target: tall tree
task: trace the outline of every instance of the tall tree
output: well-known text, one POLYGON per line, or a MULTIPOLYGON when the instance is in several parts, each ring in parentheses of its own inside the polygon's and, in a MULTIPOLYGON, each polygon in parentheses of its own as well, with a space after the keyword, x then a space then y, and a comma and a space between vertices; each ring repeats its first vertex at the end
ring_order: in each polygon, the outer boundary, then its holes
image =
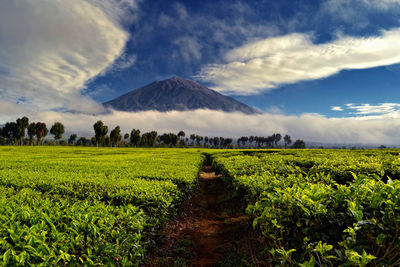
POLYGON ((194 145, 194 140, 196 139, 196 135, 194 134, 192 134, 190 135, 191 145, 194 145))
POLYGON ((120 141, 121 141, 122 137, 121 135, 120 126, 116 126, 110 133, 110 137, 112 146, 118 146, 120 141))
POLYGON ((214 145, 214 141, 213 137, 209 137, 209 142, 210 146, 213 146, 214 145))
POLYGON ((205 136, 204 139, 205 144, 208 144, 209 140, 209 137, 207 136, 205 136))
POLYGON ((215 147, 218 147, 220 142, 220 138, 218 137, 213 137, 213 143, 215 147))
POLYGON ((278 146, 278 143, 282 138, 281 134, 277 133, 273 135, 274 139, 275 148, 276 147, 278 146))
POLYGON ((224 147, 228 148, 229 146, 233 141, 233 139, 231 138, 226 138, 224 141, 224 145, 223 143, 224 147))
POLYGON ((7 138, 7 142, 10 144, 17 139, 18 135, 18 127, 17 123, 13 122, 7 122, 3 128, 3 135, 7 138))
POLYGON ((107 135, 108 131, 108 127, 100 120, 93 125, 93 126, 95 133, 95 138, 94 140, 96 144, 96 146, 104 144, 105 140, 105 136, 107 135))
POLYGON ((43 138, 47 136, 48 132, 48 130, 46 124, 42 122, 37 122, 36 127, 36 132, 37 142, 38 144, 42 143, 43 138))
POLYGON ((37 124, 33 122, 31 123, 30 123, 27 129, 28 129, 28 133, 29 139, 31 145, 33 144, 34 136, 36 135, 37 129, 37 124))
POLYGON ((177 135, 173 133, 170 133, 171 144, 175 147, 177 146, 178 142, 179 139, 177 135))
POLYGON ((261 140, 262 140, 262 143, 266 143, 267 147, 272 148, 274 146, 275 138, 275 134, 272 135, 265 138, 264 136, 261 140))
POLYGON ((203 138, 202 136, 198 135, 195 136, 196 144, 199 148, 201 142, 203 138))
POLYGON ((140 144, 141 140, 141 133, 139 129, 135 130, 134 128, 131 132, 130 137, 130 142, 131 146, 136 147, 140 144))
POLYGON ((54 135, 54 139, 58 142, 58 140, 62 138, 62 136, 65 132, 64 125, 60 122, 55 122, 51 128, 50 131, 51 134, 54 135))
POLYGON ((178 136, 176 134, 172 133, 164 133, 164 134, 160 136, 160 141, 162 141, 165 145, 169 145, 176 146, 178 142, 178 136))
POLYGON ((7 141, 7 140, 6 138, 2 127, 0 127, 0 145, 6 145, 7 141))
POLYGON ((149 145, 152 147, 154 147, 157 141, 158 133, 155 131, 151 131, 149 134, 149 145))
POLYGON ((19 139, 20 143, 21 146, 25 135, 26 128, 29 126, 29 119, 25 116, 21 118, 19 118, 16 120, 17 128, 17 134, 16 138, 19 139))
POLYGON ((250 139, 246 136, 243 136, 239 138, 238 141, 237 141, 240 146, 240 143, 242 143, 242 146, 245 146, 247 141, 250 139))
POLYGON ((284 137, 285 148, 287 148, 287 146, 289 146, 292 142, 291 138, 287 133, 284 137))
POLYGON ((177 135, 179 138, 180 139, 184 138, 186 135, 184 131, 183 130, 179 131, 179 133, 177 135))
POLYGON ((68 140, 68 144, 69 144, 73 145, 77 138, 77 134, 71 134, 68 140))
POLYGON ((156 131, 152 131, 150 132, 144 133, 141 138, 141 146, 150 147, 154 147, 156 143, 157 139, 158 136, 156 131))

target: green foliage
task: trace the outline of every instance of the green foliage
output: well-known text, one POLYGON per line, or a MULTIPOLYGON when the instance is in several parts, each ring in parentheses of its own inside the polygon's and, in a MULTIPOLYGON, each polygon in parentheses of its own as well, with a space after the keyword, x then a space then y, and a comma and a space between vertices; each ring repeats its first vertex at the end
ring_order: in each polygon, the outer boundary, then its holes
POLYGON ((54 265, 107 265, 139 265, 145 252, 149 233, 174 216, 186 193, 192 191, 196 184, 196 180, 204 159, 201 154, 193 150, 98 148, 64 147, 0 147, 0 263, 6 266, 41 265, 45 266, 54 265))
POLYGON ((295 141, 293 145, 293 148, 298 149, 304 149, 306 146, 305 142, 303 140, 299 139, 295 141))
POLYGON ((47 266, 54 265, 97 265, 114 263, 122 265, 129 262, 133 265, 137 265, 144 252, 143 231, 147 220, 145 214, 136 207, 130 205, 115 207, 96 201, 71 201, 58 196, 51 196, 29 189, 18 190, 11 188, 0 187, 0 241, 0 262, 5 266, 25 266, 30 264, 47 266))
POLYGON ((50 132, 53 136, 54 134, 54 139, 58 140, 62 138, 62 136, 65 132, 64 125, 62 123, 58 122, 57 122, 51 127, 50 132))
POLYGON ((108 132, 108 126, 104 125, 104 123, 103 122, 99 120, 93 126, 95 133, 94 139, 93 140, 97 147, 99 145, 104 145, 105 143, 106 136, 108 132))
POLYGON ((43 138, 48 134, 48 130, 46 124, 42 122, 37 122, 36 125, 36 135, 38 144, 41 143, 43 138))
POLYGON ((131 146, 136 147, 140 144, 141 138, 141 134, 140 130, 136 130, 134 128, 131 132, 130 137, 130 142, 131 146))
POLYGON ((376 150, 372 151, 298 150, 253 151, 221 152, 212 154, 214 168, 225 176, 238 192, 244 193, 248 202, 247 212, 253 220, 253 225, 262 235, 268 247, 269 254, 275 263, 280 265, 321 266, 366 266, 372 263, 377 266, 395 266, 400 264, 400 202, 399 157, 397 153, 376 150))
POLYGON ((120 141, 121 141, 122 138, 120 128, 121 127, 117 126, 110 132, 110 139, 113 146, 118 146, 120 141))

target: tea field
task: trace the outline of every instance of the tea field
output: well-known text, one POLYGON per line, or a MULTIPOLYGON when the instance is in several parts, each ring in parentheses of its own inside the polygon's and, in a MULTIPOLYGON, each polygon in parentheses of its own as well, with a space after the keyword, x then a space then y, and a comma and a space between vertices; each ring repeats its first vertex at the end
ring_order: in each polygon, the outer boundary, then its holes
POLYGON ((34 264, 41 265, 102 265, 106 264, 121 265, 137 265, 143 257, 145 251, 147 234, 173 216, 186 194, 196 186, 198 174, 203 164, 204 156, 194 150, 164 149, 129 149, 54 147, 0 147, 0 263, 7 266, 34 264))
POLYGON ((400 266, 400 180, 400 158, 398 151, 376 150, 355 151, 349 150, 272 150, 270 151, 225 152, 212 154, 213 168, 220 172, 236 191, 245 197, 247 205, 246 212, 250 216, 254 228, 259 231, 265 243, 264 258, 269 265, 277 266, 400 266))
POLYGON ((48 265, 106 265, 123 266, 140 265, 147 254, 152 235, 179 214, 181 205, 197 187, 197 178, 205 162, 212 164, 213 170, 222 175, 226 185, 232 188, 241 198, 254 230, 264 244, 256 258, 266 266, 400 266, 400 156, 397 150, 233 150, 141 148, 94 148, 50 146, 33 147, 0 147, 0 264, 4 266, 48 265))

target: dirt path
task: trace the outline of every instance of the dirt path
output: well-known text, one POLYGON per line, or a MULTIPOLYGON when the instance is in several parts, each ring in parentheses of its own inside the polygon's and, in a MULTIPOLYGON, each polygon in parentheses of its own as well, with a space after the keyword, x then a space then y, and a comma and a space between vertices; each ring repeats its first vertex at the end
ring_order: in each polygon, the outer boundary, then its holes
POLYGON ((161 235, 153 251, 149 253, 148 266, 246 266, 251 257, 254 243, 250 241, 251 229, 248 217, 244 212, 239 198, 235 198, 234 192, 227 187, 221 177, 212 172, 210 166, 205 166, 199 177, 199 187, 192 198, 185 203, 182 214, 177 221, 169 224, 161 235))

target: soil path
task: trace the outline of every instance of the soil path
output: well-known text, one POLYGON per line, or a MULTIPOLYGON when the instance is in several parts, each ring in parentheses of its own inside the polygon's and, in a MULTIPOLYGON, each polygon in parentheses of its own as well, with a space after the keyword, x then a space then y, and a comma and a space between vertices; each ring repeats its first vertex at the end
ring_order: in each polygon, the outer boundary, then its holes
POLYGON ((183 209, 182 215, 174 222, 166 226, 157 243, 154 250, 150 253, 148 266, 244 266, 248 264, 241 264, 251 258, 253 242, 250 241, 251 229, 248 217, 244 212, 239 198, 236 198, 234 192, 226 186, 221 176, 212 172, 210 166, 204 166, 203 171, 199 177, 199 186, 193 197, 185 202, 183 209))

